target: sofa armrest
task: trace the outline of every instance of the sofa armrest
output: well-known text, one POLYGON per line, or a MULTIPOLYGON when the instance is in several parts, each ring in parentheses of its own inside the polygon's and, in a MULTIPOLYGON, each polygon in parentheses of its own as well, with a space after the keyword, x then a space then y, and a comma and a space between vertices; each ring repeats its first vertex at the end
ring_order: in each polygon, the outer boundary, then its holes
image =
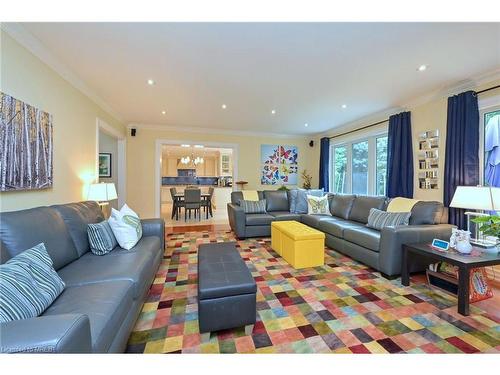
POLYGON ((159 218, 152 219, 141 219, 142 228, 143 236, 156 236, 160 237, 162 250, 166 249, 165 248, 165 223, 163 219, 159 218))
POLYGON ((0 324, 0 353, 92 353, 92 347, 90 325, 89 319, 87 315, 79 314, 60 314, 62 315, 44 316, 28 319, 14 321, 0 324))
POLYGON ((228 216, 231 229, 233 230, 238 238, 245 238, 246 215, 243 209, 239 206, 232 203, 228 203, 227 206, 228 216))
POLYGON ((402 248, 402 244, 406 244, 426 242, 430 242, 435 238, 449 240, 454 226, 449 224, 440 224, 436 225, 410 225, 386 227, 381 230, 379 265, 379 270, 384 273, 390 276, 401 274, 402 248))

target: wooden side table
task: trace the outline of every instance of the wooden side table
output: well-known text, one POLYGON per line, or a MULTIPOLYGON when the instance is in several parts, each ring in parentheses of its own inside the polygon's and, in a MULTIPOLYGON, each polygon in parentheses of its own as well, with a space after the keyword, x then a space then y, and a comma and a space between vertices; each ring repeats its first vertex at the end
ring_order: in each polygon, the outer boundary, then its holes
MULTIPOLYGON (((423 260, 429 264, 439 262, 445 262, 458 267, 458 312, 465 316, 469 315, 469 304, 470 270, 476 268, 496 265, 500 264, 500 256, 497 254, 482 254, 478 256, 468 255, 463 255, 450 251, 440 251, 435 249, 428 243, 422 243, 418 244, 411 244, 403 245, 402 264, 402 272, 401 283, 405 286, 410 286, 410 268, 413 262, 417 260, 423 260)), ((480 250, 478 247, 473 250, 480 250)))

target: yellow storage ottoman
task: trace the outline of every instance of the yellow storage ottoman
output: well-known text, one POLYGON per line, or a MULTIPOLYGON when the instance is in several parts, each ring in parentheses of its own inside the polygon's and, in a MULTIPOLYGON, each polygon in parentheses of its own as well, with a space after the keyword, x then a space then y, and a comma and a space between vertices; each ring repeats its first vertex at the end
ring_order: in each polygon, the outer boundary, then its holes
POLYGON ((293 222, 281 228, 281 254, 286 261, 296 269, 314 267, 320 266, 324 265, 324 246, 325 234, 322 232, 297 222, 293 222))
POLYGON ((275 221, 271 223, 271 245, 272 249, 276 251, 279 255, 282 255, 282 239, 281 230, 291 223, 297 223, 294 221, 275 221))

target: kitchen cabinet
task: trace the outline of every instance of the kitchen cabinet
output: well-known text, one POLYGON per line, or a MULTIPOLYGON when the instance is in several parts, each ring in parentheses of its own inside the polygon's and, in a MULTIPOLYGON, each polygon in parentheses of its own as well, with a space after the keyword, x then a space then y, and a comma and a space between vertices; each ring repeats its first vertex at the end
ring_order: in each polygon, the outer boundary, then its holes
POLYGON ((221 153, 220 158, 220 175, 223 176, 231 176, 232 174, 232 159, 230 154, 221 153))

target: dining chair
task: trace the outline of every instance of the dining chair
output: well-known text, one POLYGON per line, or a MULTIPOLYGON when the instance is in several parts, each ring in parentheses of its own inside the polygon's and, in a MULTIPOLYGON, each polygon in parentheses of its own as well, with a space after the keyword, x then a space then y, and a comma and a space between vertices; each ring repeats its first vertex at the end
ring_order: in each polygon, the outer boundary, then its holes
POLYGON ((208 216, 210 212, 210 216, 213 217, 212 204, 212 200, 214 192, 214 187, 210 186, 208 190, 208 196, 203 199, 202 204, 204 211, 206 214, 206 219, 208 219, 208 216))
POLYGON ((176 188, 174 187, 169 188, 173 203, 172 206, 172 213, 171 218, 173 219, 175 215, 175 219, 178 220, 180 211, 182 206, 184 205, 184 203, 180 197, 176 196, 177 192, 176 188))
POLYGON ((186 189, 184 193, 184 204, 185 216, 185 220, 187 220, 188 212, 189 210, 189 218, 191 218, 191 211, 194 210, 194 218, 196 218, 196 214, 198 214, 198 219, 201 219, 200 215, 201 207, 201 189, 186 189))

